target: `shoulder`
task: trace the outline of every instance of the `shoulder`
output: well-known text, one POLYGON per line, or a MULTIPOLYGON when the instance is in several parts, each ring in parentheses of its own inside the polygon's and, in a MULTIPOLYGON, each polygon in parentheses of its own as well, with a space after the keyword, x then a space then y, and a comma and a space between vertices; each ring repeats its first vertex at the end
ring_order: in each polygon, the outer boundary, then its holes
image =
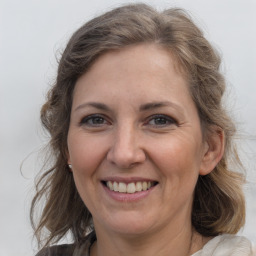
POLYGON ((195 256, 205 256, 209 255, 216 256, 220 255, 227 256, 253 256, 252 247, 251 242, 247 239, 245 237, 226 234, 224 234, 216 237, 210 240, 201 250, 194 254, 192 255, 195 256))
POLYGON ((75 248, 76 247, 72 244, 66 244, 64 245, 58 245, 46 248, 37 253, 36 256, 72 256, 75 248))
POLYGON ((93 231, 87 235, 83 240, 78 243, 73 244, 69 244, 57 245, 45 248, 36 254, 36 256, 71 256, 75 255, 80 256, 78 255, 88 256, 89 254, 90 248, 92 244, 96 241, 96 235, 94 231, 93 231))

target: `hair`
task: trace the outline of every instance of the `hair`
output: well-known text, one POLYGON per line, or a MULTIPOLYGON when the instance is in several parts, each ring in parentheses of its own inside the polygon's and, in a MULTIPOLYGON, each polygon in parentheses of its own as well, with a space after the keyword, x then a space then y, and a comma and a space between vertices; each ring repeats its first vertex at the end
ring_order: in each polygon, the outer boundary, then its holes
POLYGON ((51 168, 40 176, 36 185, 36 194, 32 201, 30 217, 39 245, 43 240, 43 229, 49 230, 44 242, 44 246, 57 242, 70 231, 75 242, 82 242, 89 231, 94 231, 91 214, 81 199, 75 186, 73 176, 67 166, 67 140, 72 102, 72 95, 76 82, 81 75, 87 72, 97 58, 107 52, 138 44, 144 44, 151 43, 162 47, 170 52, 175 58, 188 82, 191 96, 197 108, 202 126, 203 133, 207 136, 213 132, 212 126, 218 127, 224 133, 225 149, 223 157, 211 173, 204 176, 199 176, 195 189, 191 220, 195 230, 204 236, 215 236, 222 233, 236 234, 245 223, 245 202, 242 187, 244 180, 244 176, 234 168, 241 167, 239 158, 234 143, 235 126, 223 106, 222 99, 225 89, 225 81, 220 70, 221 59, 216 51, 205 38, 202 32, 194 23, 188 14, 182 9, 172 8, 160 12, 145 4, 131 4, 117 8, 89 21, 75 32, 68 43, 59 62, 56 80, 48 93, 46 102, 41 109, 41 123, 50 135, 49 149, 52 157, 51 168), (44 198, 44 205, 39 220, 35 218, 38 205, 44 198))

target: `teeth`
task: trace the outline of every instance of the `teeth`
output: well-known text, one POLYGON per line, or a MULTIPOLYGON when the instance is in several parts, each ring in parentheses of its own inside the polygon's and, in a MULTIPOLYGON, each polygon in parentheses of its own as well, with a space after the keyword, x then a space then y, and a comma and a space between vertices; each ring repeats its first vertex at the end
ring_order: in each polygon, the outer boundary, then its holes
POLYGON ((136 182, 136 191, 140 192, 141 190, 142 192, 142 183, 140 182, 136 182))
POLYGON ((114 191, 118 191, 119 190, 119 186, 117 182, 114 182, 113 185, 113 189, 114 191))
POLYGON ((147 190, 148 186, 147 182, 143 182, 142 185, 142 187, 143 191, 147 190))
POLYGON ((127 193, 135 193, 136 191, 136 187, 134 183, 129 183, 127 186, 127 193))
POLYGON ((119 182, 119 183, 115 181, 114 182, 110 181, 107 181, 106 184, 108 188, 112 191, 120 192, 121 193, 129 193, 131 194, 136 192, 145 191, 149 189, 153 186, 153 183, 151 182, 142 181, 144 182, 138 182, 134 183, 134 182, 126 184, 127 183, 119 182))
POLYGON ((111 190, 113 191, 114 190, 113 183, 109 181, 107 183, 107 187, 111 190))
POLYGON ((121 193, 126 193, 127 191, 127 187, 125 183, 120 182, 119 185, 118 189, 119 187, 118 191, 121 193))

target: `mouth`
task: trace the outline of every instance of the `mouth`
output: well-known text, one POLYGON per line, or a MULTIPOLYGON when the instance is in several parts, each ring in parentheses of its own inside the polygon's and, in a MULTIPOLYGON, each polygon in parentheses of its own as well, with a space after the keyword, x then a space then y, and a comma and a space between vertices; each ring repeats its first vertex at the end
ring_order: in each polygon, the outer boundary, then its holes
POLYGON ((158 182, 153 181, 140 181, 127 183, 115 181, 102 181, 103 185, 107 187, 109 190, 121 193, 125 193, 132 194, 137 193, 143 191, 149 190, 150 189, 158 184, 158 182))

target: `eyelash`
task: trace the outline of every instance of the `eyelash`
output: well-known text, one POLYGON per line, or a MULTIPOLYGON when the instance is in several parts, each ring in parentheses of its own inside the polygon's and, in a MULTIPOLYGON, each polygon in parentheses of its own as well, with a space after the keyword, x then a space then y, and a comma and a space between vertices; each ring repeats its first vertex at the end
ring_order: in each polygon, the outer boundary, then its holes
MULTIPOLYGON (((178 122, 173 118, 169 116, 161 114, 155 114, 157 115, 153 115, 147 118, 146 122, 142 125, 148 125, 154 128, 162 128, 167 127, 171 125, 178 125, 178 122), (156 124, 156 122, 157 120, 165 123, 156 124), (150 124, 151 121, 155 121, 155 123, 154 124, 150 124)), ((81 122, 80 120, 80 125, 85 125, 91 127, 96 127, 94 128, 105 126, 103 125, 110 124, 110 123, 104 115, 97 114, 93 114, 82 118, 81 122), (96 123, 92 123, 95 122, 96 120, 96 123), (101 121, 100 123, 98 122, 101 121)))
POLYGON ((92 127, 100 127, 105 124, 109 123, 106 118, 102 115, 98 114, 92 114, 94 115, 90 115, 83 118, 82 119, 80 123, 80 125, 86 125, 92 127), (95 123, 90 123, 90 121, 92 122, 93 120, 96 121, 98 119, 99 122, 99 119, 103 121, 103 123, 95 123))
POLYGON ((154 115, 149 117, 147 122, 145 123, 148 124, 153 120, 155 120, 155 122, 158 118, 158 121, 163 121, 166 123, 158 124, 152 124, 151 126, 155 128, 155 127, 158 128, 162 128, 175 124, 173 125, 177 125, 178 123, 175 119, 169 116, 161 114, 156 114, 158 115, 154 115))

